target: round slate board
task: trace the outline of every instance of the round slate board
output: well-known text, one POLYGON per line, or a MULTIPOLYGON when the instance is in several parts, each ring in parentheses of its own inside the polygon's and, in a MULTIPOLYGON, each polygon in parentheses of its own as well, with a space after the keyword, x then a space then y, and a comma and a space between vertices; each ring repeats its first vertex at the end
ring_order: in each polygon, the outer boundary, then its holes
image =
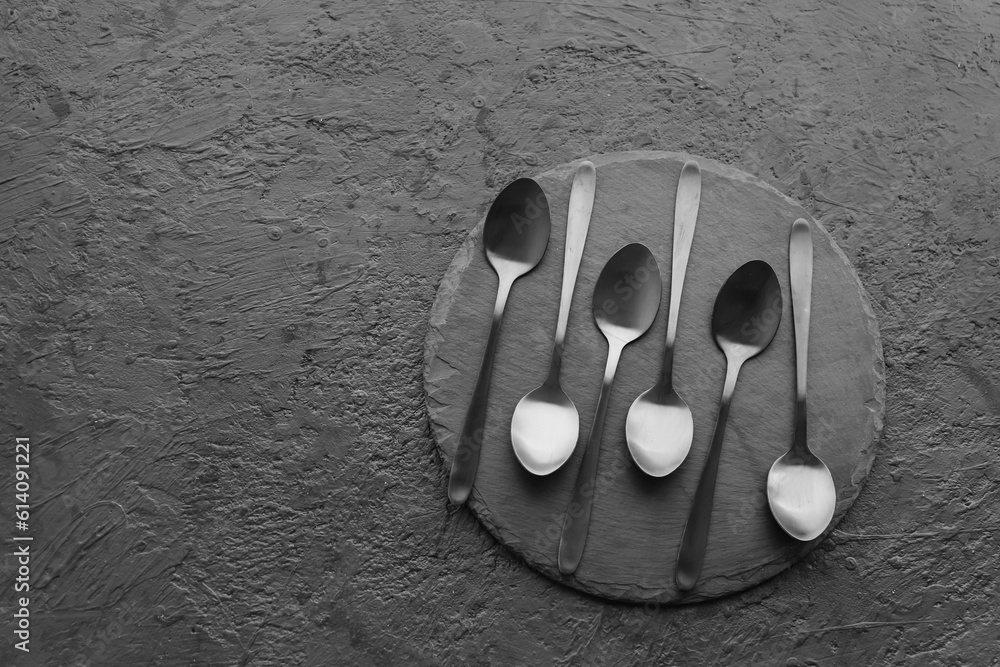
MULTIPOLYGON (((785 535, 770 514, 765 495, 767 470, 792 442, 794 392, 794 351, 788 267, 788 236, 793 220, 810 216, 794 202, 752 176, 710 160, 667 152, 628 152, 590 158, 597 168, 597 190, 590 229, 573 301, 561 383, 580 411, 580 442, 571 460, 550 476, 536 477, 519 466, 510 441, 510 418, 519 399, 544 380, 555 329, 562 270, 568 198, 577 162, 557 167, 536 177, 546 194, 552 214, 552 231, 546 254, 537 268, 514 283, 498 345, 478 477, 467 505, 496 538, 541 573, 580 590, 611 599, 644 602, 686 602, 720 596, 753 586, 788 567, 820 542, 801 543, 785 535), (679 541, 714 428, 727 363, 710 332, 711 313, 717 292, 735 268, 755 258, 773 265, 784 295, 781 325, 770 347, 743 367, 734 396, 725 437, 706 561, 696 590, 684 596, 674 588, 674 570, 679 541), (656 256, 664 281, 661 308, 651 329, 623 352, 608 411, 589 536, 581 564, 573 576, 560 575, 556 561, 561 525, 596 407, 608 345, 593 321, 591 299, 603 263, 620 247, 635 240, 646 244, 656 256), (663 479, 646 476, 631 460, 625 440, 624 420, 633 398, 653 384, 662 358, 668 304, 674 198, 681 165, 695 158, 703 171, 701 204, 680 310, 674 374, 676 389, 693 410, 694 438, 691 453, 678 470, 663 479)), ((811 447, 830 467, 839 493, 831 531, 856 498, 872 463, 884 412, 884 369, 877 324, 867 296, 844 254, 822 228, 813 223, 814 273, 809 365, 808 435, 811 447)), ((486 341, 498 281, 481 248, 482 221, 458 252, 441 283, 431 314, 425 354, 425 385, 432 430, 445 460, 450 467, 486 341)))

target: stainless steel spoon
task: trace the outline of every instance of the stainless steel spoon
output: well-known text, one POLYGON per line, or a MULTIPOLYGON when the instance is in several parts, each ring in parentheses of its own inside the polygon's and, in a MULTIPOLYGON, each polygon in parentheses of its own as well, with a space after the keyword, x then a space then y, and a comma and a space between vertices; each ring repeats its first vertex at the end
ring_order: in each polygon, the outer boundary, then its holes
POLYGON ((560 305, 548 376, 543 384, 523 397, 516 407, 511 420, 511 440, 517 458, 527 470, 537 475, 547 475, 562 466, 574 450, 579 434, 579 416, 576 406, 560 387, 560 370, 571 302, 588 232, 596 187, 596 171, 592 162, 583 161, 577 169, 570 194, 560 305))
POLYGON ((449 486, 449 499, 456 505, 462 505, 469 496, 475 479, 483 440, 487 401, 497 340, 508 295, 513 282, 536 266, 544 254, 548 241, 551 221, 547 200, 540 186, 533 179, 521 178, 511 183, 497 196, 487 215, 484 227, 483 242, 488 260, 498 275, 499 281, 491 328, 478 378, 466 416, 451 470, 449 486))
POLYGON ((673 472, 684 460, 690 449, 693 436, 693 421, 690 409, 673 388, 672 374, 674 350, 681 295, 698 215, 701 190, 701 173, 697 162, 687 161, 683 167, 679 178, 675 203, 672 255, 672 273, 667 334, 660 378, 654 386, 636 398, 629 410, 626 422, 626 437, 630 453, 638 466, 649 475, 661 477, 673 472))
POLYGON ((790 276, 796 355, 796 385, 797 389, 793 443, 789 451, 774 462, 768 474, 767 485, 768 501, 773 515, 781 527, 791 536, 801 541, 810 541, 821 535, 830 523, 836 507, 837 493, 831 473, 821 459, 812 453, 807 443, 807 414, 806 403, 808 340, 811 306, 812 262, 812 247, 810 226, 806 220, 800 218, 793 223, 789 243, 790 276))
POLYGON ((717 343, 727 358, 727 372, 715 429, 707 460, 700 479, 682 537, 675 576, 676 588, 686 592, 694 587, 701 571, 705 556, 722 445, 731 401, 740 369, 744 363, 764 350, 772 341, 781 319, 782 301, 780 286, 773 270, 766 262, 755 260, 743 265, 732 274, 720 291, 715 302, 712 321, 712 330, 717 343))
POLYGON ((634 242, 622 248, 606 263, 596 283, 593 299, 594 315, 597 325, 608 341, 609 349, 602 387, 591 431, 564 520, 558 552, 558 565, 562 574, 571 574, 579 566, 587 538, 596 483, 599 454, 608 402, 619 359, 623 348, 646 332, 655 318, 661 298, 661 278, 655 259, 647 247, 634 242))

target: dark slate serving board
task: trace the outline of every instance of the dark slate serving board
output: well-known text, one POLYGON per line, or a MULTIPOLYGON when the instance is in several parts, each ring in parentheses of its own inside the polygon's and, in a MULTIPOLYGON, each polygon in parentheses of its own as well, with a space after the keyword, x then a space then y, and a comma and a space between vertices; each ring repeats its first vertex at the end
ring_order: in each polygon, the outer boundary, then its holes
MULTIPOLYGON (((514 283, 499 341, 479 472, 468 506, 493 535, 537 571, 574 588, 611 599, 644 602, 685 602, 720 596, 753 586, 792 565, 824 538, 804 544, 785 536, 770 514, 765 495, 767 471, 792 441, 794 390, 794 352, 787 253, 790 225, 797 217, 812 219, 798 204, 750 175, 707 159, 667 152, 632 152, 596 156, 597 188, 590 230, 573 301, 562 374, 562 386, 581 412, 580 442, 571 460, 548 477, 535 477, 520 467, 510 442, 510 418, 519 399, 544 380, 556 322, 570 187, 577 163, 559 166, 536 177, 547 195, 553 218, 549 246, 539 267, 514 283), (710 334, 710 318, 716 294, 732 271, 753 258, 768 261, 777 272, 785 298, 780 328, 770 348, 744 366, 735 391, 725 439, 706 562, 697 589, 681 596, 673 584, 678 543, 713 431, 727 363, 710 334), (596 406, 608 346, 593 321, 590 298, 603 263, 620 247, 635 240, 647 244, 656 256, 664 281, 662 305, 650 332, 624 350, 609 407, 589 537, 580 567, 573 576, 559 575, 556 560, 560 529, 596 406), (674 196, 681 165, 695 158, 703 169, 701 206, 681 305, 675 361, 675 386, 694 412, 694 441, 690 455, 677 471, 664 478, 649 478, 630 460, 624 433, 625 416, 633 398, 653 384, 662 356, 668 303, 674 196)), ((864 290, 850 264, 825 230, 813 222, 814 274, 809 366, 809 441, 831 469, 838 491, 838 504, 830 531, 849 509, 871 467, 881 429, 884 406, 884 369, 877 323, 864 290)), ((441 283, 430 318, 425 357, 427 403, 435 439, 449 467, 484 349, 498 281, 481 248, 482 221, 458 252, 441 283)))

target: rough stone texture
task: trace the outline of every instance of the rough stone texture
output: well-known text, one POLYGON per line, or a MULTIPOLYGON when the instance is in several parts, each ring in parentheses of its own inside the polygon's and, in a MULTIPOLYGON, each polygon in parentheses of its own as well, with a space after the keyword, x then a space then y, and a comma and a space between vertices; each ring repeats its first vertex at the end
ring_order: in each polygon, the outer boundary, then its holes
MULTIPOLYGON (((803 544, 786 536, 770 515, 765 492, 768 469, 792 442, 795 370, 787 239, 792 221, 808 214, 784 195, 746 174, 703 158, 664 152, 640 151, 590 157, 597 168, 597 192, 567 336, 561 385, 581 412, 581 438, 574 456, 556 474, 536 478, 520 466, 509 439, 512 414, 521 397, 544 380, 558 310, 569 196, 577 163, 551 169, 538 177, 553 216, 548 250, 537 268, 514 284, 496 358, 479 472, 471 507, 494 536, 538 570, 581 590, 609 598, 642 602, 697 601, 742 590, 783 570, 817 543, 803 544), (736 268, 753 259, 765 259, 775 269, 783 294, 779 331, 765 353, 742 368, 727 427, 705 564, 697 589, 686 595, 675 590, 674 569, 681 536, 712 436, 727 364, 709 329, 716 293, 736 268), (664 284, 661 310, 649 332, 626 348, 616 377, 606 421, 589 536, 581 567, 570 577, 560 576, 556 560, 560 530, 592 423, 608 346, 593 320, 592 295, 603 264, 622 244, 644 242, 657 258, 664 284), (678 176, 686 159, 697 159, 702 169, 701 203, 680 312, 674 374, 676 390, 691 406, 695 427, 692 451, 680 469, 662 480, 649 478, 632 463, 625 439, 625 419, 632 400, 655 382, 661 361, 669 300, 673 209, 678 176)), ((884 409, 884 367, 875 318, 858 278, 827 233, 813 225, 814 280, 810 364, 809 438, 812 447, 831 469, 838 488, 838 505, 829 533, 855 500, 873 461, 884 409)), ((483 252, 480 224, 458 252, 442 282, 430 317, 425 374, 431 423, 445 459, 451 463, 478 372, 498 281, 483 252)))
MULTIPOLYGON (((997 664, 998 490, 997 436, 1000 389, 998 298, 999 9, 989 2, 697 2, 565 3, 434 0, 414 2, 132 2, 61 0, 0 6, 0 280, 2 284, 2 466, 12 466, 11 437, 28 435, 33 441, 33 650, 27 661, 11 647, 9 585, 0 594, 0 664, 219 664, 738 664, 997 664), (633 149, 684 150, 739 167, 800 201, 846 253, 871 296, 883 339, 887 385, 885 431, 864 490, 837 529, 798 565, 742 594, 679 608, 607 603, 541 577, 495 541, 471 513, 447 508, 445 464, 431 439, 422 383, 423 345, 436 288, 456 252, 504 182, 590 155, 633 149)), ((0 473, 0 536, 9 536, 13 477, 0 473)), ((6 540, 2 579, 14 577, 6 540)))

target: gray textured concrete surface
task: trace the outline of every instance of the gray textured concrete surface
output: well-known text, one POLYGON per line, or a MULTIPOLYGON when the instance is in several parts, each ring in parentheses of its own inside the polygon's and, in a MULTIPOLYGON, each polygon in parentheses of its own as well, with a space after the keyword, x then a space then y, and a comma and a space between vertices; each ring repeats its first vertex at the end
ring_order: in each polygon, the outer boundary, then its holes
POLYGON ((997 428, 1000 403, 998 275, 1000 9, 988 2, 632 2, 279 2, 6 2, 0 8, 0 338, 2 410, 0 663, 53 665, 414 664, 997 664, 997 428), (531 571, 492 539, 468 512, 447 507, 445 466, 430 437, 422 384, 423 343, 436 286, 466 234, 509 179, 588 155, 628 149, 685 150, 746 170, 801 201, 847 253, 873 300, 882 334, 888 384, 884 436, 864 490, 834 534, 792 569, 744 593, 684 609, 611 604, 567 589, 531 571), (13 439, 31 438, 31 654, 14 650, 13 439))

